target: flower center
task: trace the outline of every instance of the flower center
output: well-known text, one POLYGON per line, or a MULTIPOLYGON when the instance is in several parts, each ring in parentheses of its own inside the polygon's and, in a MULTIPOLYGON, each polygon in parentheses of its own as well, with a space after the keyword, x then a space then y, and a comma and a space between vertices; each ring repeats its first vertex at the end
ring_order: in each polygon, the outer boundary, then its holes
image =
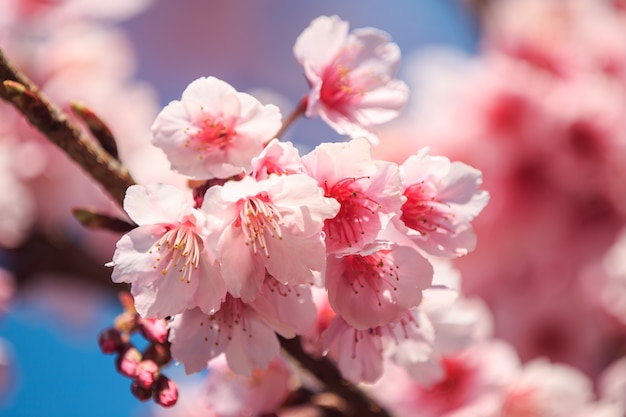
POLYGON ((433 386, 423 390, 423 393, 429 397, 431 401, 437 405, 442 414, 445 412, 457 409, 466 401, 467 390, 473 376, 473 370, 471 369, 459 359, 447 357, 442 360, 442 364, 445 370, 445 378, 433 386))
MULTIPOLYGON (((207 333, 210 332, 217 336, 214 339, 215 346, 219 346, 221 342, 229 343, 233 338, 233 332, 240 331, 247 333, 251 338, 250 325, 245 310, 245 304, 239 298, 235 298, 227 294, 218 311, 208 317, 208 325, 206 328, 207 333)), ((199 326, 204 326, 206 322, 202 321, 199 326)), ((203 340, 208 341, 210 337, 206 336, 203 340)))
POLYGON ((155 270, 160 270, 162 275, 179 274, 179 280, 189 283, 193 274, 198 268, 203 247, 202 239, 195 232, 195 225, 183 223, 177 227, 170 228, 152 247, 149 252, 156 254, 156 261, 152 268, 155 270))
POLYGON ((237 134, 234 129, 234 121, 223 117, 214 117, 207 115, 194 123, 195 133, 189 133, 190 128, 186 129, 190 137, 185 144, 186 147, 193 146, 197 148, 199 152, 209 152, 215 150, 222 150, 228 147, 233 141, 237 134))
POLYGON ((363 288, 374 289, 378 300, 378 305, 382 306, 381 297, 381 289, 386 292, 390 289, 397 292, 396 282, 399 281, 397 270, 399 266, 395 265, 389 251, 385 250, 381 250, 368 256, 352 255, 345 256, 346 267, 343 276, 352 286, 354 293, 358 294, 363 288))
POLYGON ((333 198, 340 203, 340 210, 334 218, 325 220, 325 225, 326 239, 350 247, 354 244, 358 244, 364 233, 363 226, 382 206, 374 200, 370 198, 355 185, 359 179, 368 177, 362 177, 360 178, 347 178, 339 181, 330 187, 325 180, 323 185, 325 192, 325 196, 333 198))
POLYGON ((341 113, 346 113, 346 109, 361 99, 364 94, 364 92, 357 88, 351 83, 350 72, 349 68, 341 64, 337 64, 328 67, 322 76, 323 81, 320 92, 320 100, 327 106, 341 113))
POLYGON ((256 256, 259 250, 263 251, 266 257, 270 257, 267 245, 267 237, 282 239, 282 232, 280 226, 282 218, 278 210, 271 202, 266 192, 262 192, 254 196, 241 201, 240 213, 236 225, 240 226, 245 237, 245 242, 246 246, 252 246, 253 252, 256 256))
POLYGON ((449 205, 440 201, 435 197, 437 193, 436 187, 431 183, 422 182, 408 186, 403 195, 408 198, 401 208, 402 213, 400 218, 406 226, 419 232, 423 235, 443 230, 452 233, 454 229, 451 220, 454 216, 450 209, 449 205))

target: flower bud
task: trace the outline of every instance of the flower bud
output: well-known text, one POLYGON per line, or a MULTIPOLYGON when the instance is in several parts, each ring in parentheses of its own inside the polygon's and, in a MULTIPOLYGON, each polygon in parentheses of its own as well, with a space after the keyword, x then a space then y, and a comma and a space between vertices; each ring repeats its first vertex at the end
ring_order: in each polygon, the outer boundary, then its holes
POLYGON ((156 343, 152 343, 144 350, 143 355, 144 360, 152 360, 160 366, 165 365, 170 362, 172 358, 169 343, 164 344, 156 343))
POLYGON ((116 365, 117 369, 121 374, 131 378, 134 378, 136 374, 137 366, 142 360, 142 356, 140 352, 133 346, 130 344, 126 344, 122 349, 118 355, 116 359, 116 365))
POLYGON ((139 329, 141 333, 148 341, 162 343, 166 343, 168 336, 168 331, 167 326, 165 320, 158 319, 154 318, 144 319, 146 318, 139 318, 138 323, 139 329))
POLYGON ((170 407, 174 405, 177 401, 178 397, 178 390, 175 382, 163 375, 160 375, 155 384, 154 395, 154 401, 158 404, 164 407, 170 407))
POLYGON ((113 328, 108 329, 104 330, 99 334, 98 341, 101 351, 106 354, 111 354, 119 351, 122 347, 122 343, 121 336, 119 331, 113 328))
POLYGON ((133 380, 133 381, 131 385, 131 392, 135 397, 141 401, 146 401, 153 397, 152 396, 153 394, 152 389, 140 386, 137 380, 133 380))
POLYGON ((156 380, 160 374, 160 370, 158 365, 154 361, 150 360, 143 360, 136 366, 135 379, 139 386, 147 389, 152 387, 156 380))

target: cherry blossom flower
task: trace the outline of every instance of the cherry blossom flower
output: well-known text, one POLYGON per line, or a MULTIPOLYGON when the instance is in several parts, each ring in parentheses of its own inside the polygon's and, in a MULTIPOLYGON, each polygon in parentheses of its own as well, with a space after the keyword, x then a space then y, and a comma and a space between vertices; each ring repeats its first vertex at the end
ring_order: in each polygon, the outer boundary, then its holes
POLYGON ((174 170, 197 179, 226 178, 251 169, 251 159, 261 152, 266 142, 270 141, 281 126, 281 113, 275 105, 263 105, 255 98, 248 94, 236 91, 231 85, 214 77, 195 79, 184 91, 181 99, 170 102, 157 117, 153 125, 153 144, 165 152, 174 170))
POLYGON ((431 354, 434 335, 432 326, 426 317, 415 308, 406 312, 404 316, 394 322, 381 326, 360 330, 351 326, 340 316, 335 316, 322 336, 324 345, 328 355, 335 360, 344 377, 355 382, 373 382, 380 378, 384 370, 384 359, 390 357, 401 364, 416 361, 426 361, 431 354))
POLYGON ((225 294, 225 284, 212 260, 211 254, 205 248, 205 219, 200 211, 192 207, 186 195, 180 190, 172 186, 161 184, 152 184, 145 187, 137 185, 129 187, 124 202, 124 208, 129 215, 139 226, 123 236, 118 242, 112 261, 108 266, 113 266, 112 278, 113 282, 124 282, 131 283, 131 292, 134 297, 137 311, 143 317, 152 317, 163 318, 197 306, 207 313, 219 307, 221 301, 225 294))
POLYGON ((322 16, 312 21, 310 25, 297 39, 294 48, 295 57, 304 68, 304 72, 311 89, 306 102, 306 117, 319 116, 340 134, 346 134, 352 137, 365 137, 374 144, 379 140, 371 130, 377 125, 394 119, 403 107, 408 97, 408 88, 404 83, 393 78, 400 61, 400 51, 397 45, 391 42, 388 34, 373 28, 364 28, 348 33, 349 24, 336 16, 322 16))
POLYGON ((418 305, 422 297, 422 291, 430 285, 433 274, 432 265, 413 248, 381 242, 372 244, 361 253, 338 257, 330 256, 328 260, 325 284, 328 291, 329 301, 335 312, 352 326, 360 330, 384 325, 397 320, 406 314, 408 310, 418 305))
POLYGON ((413 379, 401 368, 392 364, 385 364, 385 374, 374 385, 367 387, 367 391, 381 402, 394 415, 401 417, 418 415, 426 417, 486 417, 501 404, 505 387, 518 375, 520 367, 519 361, 512 347, 501 342, 492 341, 488 343, 476 344, 463 351, 445 358, 444 363, 444 378, 434 384, 426 386, 413 379))
POLYGON ((445 378, 445 358, 456 354, 473 345, 486 340, 491 334, 491 324, 489 315, 483 303, 477 299, 467 299, 459 296, 458 292, 451 289, 434 286, 423 292, 423 300, 419 307, 420 312, 426 317, 422 321, 428 322, 433 329, 432 353, 427 357, 413 357, 404 353, 411 346, 407 344, 399 344, 398 353, 394 354, 394 362, 404 367, 411 377, 425 386, 431 386, 445 378))
POLYGON ((377 235, 386 225, 391 217, 397 213, 403 201, 401 194, 398 167, 394 164, 381 161, 375 161, 371 158, 370 145, 365 139, 356 139, 346 143, 324 143, 302 158, 308 174, 313 177, 324 190, 325 195, 338 201, 341 206, 338 214, 325 222, 324 228, 326 245, 329 254, 342 254, 359 252, 367 244, 373 242, 377 235))
POLYGON ((383 374, 383 353, 384 349, 383 334, 387 329, 379 327, 371 329, 361 330, 356 329, 344 321, 340 316, 336 316, 330 323, 329 328, 322 334, 328 356, 334 359, 344 378, 356 382, 362 381, 371 382, 375 381, 383 374))
POLYGON ((207 315, 197 308, 187 310, 180 314, 175 316, 170 324, 170 338, 172 355, 174 359, 182 363, 187 374, 198 372, 206 369, 208 362, 224 352, 229 365, 234 372, 245 375, 251 375, 254 369, 259 368, 264 369, 279 354, 279 344, 274 332, 254 310, 237 298, 227 295, 224 302, 218 311, 211 315, 207 315))
POLYGON ((394 224, 403 225, 409 236, 423 249, 435 255, 453 257, 464 255, 475 248, 475 236, 470 223, 488 203, 489 195, 486 191, 478 189, 482 181, 481 172, 461 162, 451 162, 445 157, 429 156, 429 148, 423 148, 415 155, 410 156, 400 167, 403 191, 406 200, 401 209, 402 213, 394 224))
POLYGON ((302 333, 313 325, 316 312, 308 286, 289 286, 281 284, 271 277, 267 277, 262 290, 257 298, 251 303, 245 303, 239 298, 235 298, 228 294, 219 309, 215 313, 208 315, 197 309, 188 310, 174 317, 170 325, 170 339, 173 357, 183 363, 188 374, 204 370, 208 362, 224 352, 229 367, 236 373, 250 376, 255 369, 266 369, 270 363, 279 354, 279 346, 275 331, 287 338, 292 338, 298 333, 302 333))
POLYGON ((278 281, 287 284, 314 283, 314 271, 322 272, 325 267, 325 248, 321 233, 324 220, 333 217, 339 209, 338 202, 323 196, 323 191, 312 178, 305 175, 272 175, 267 180, 257 181, 250 177, 209 188, 206 194, 202 208, 210 221, 211 245, 215 248, 228 291, 234 297, 241 297, 244 302, 252 301, 257 295, 266 277, 266 271, 278 281))
POLYGON ((265 321, 271 325, 273 329, 285 337, 290 338, 310 331, 315 322, 317 313, 315 304, 313 300, 311 285, 286 285, 281 283, 271 276, 267 275, 259 294, 250 304, 258 313, 262 315, 265 321))
POLYGON ((572 416, 593 399, 591 380, 576 369, 565 365, 550 364, 547 360, 537 359, 526 364, 520 376, 507 387, 504 402, 498 416, 511 417, 522 415, 536 415, 544 417, 563 417, 572 416))
POLYGON ((298 152, 291 142, 282 142, 277 139, 273 139, 263 150, 260 155, 252 159, 252 176, 258 180, 266 179, 271 174, 283 175, 288 174, 305 174, 305 169, 298 152))

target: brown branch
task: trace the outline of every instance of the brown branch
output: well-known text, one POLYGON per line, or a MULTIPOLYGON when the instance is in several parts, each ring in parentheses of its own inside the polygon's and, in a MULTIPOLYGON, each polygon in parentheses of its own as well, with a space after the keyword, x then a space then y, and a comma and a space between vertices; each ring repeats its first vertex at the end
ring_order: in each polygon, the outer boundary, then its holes
POLYGON ((118 203, 122 205, 126 190, 134 182, 126 168, 104 151, 97 143, 81 133, 70 121, 67 115, 48 101, 31 81, 11 64, 0 49, 0 97, 14 105, 30 123, 67 154, 101 185, 118 203))
POLYGON ((88 208, 76 207, 72 209, 72 214, 81 224, 87 228, 96 229, 105 229, 114 232, 126 233, 137 227, 137 225, 121 219, 97 212, 88 208))
POLYGON ((287 118, 286 118, 278 132, 274 135, 274 139, 275 138, 281 139, 284 134, 289 127, 300 117, 304 115, 306 111, 308 98, 304 97, 298 104, 298 105, 287 118))
POLYGON ((85 277, 89 277, 88 283, 111 295, 116 294, 128 285, 121 286, 111 281, 111 268, 105 267, 104 262, 97 259, 80 245, 60 235, 49 235, 42 233, 34 233, 18 247, 5 250, 5 254, 9 257, 13 274, 20 291, 52 276, 56 280, 60 274, 70 282, 85 283, 85 277))
POLYGON ((319 358, 314 358, 304 351, 299 337, 288 339, 279 336, 281 347, 305 369, 312 374, 322 383, 329 392, 333 393, 346 402, 346 417, 390 417, 387 411, 352 383, 343 379, 340 372, 332 362, 326 357, 319 358))

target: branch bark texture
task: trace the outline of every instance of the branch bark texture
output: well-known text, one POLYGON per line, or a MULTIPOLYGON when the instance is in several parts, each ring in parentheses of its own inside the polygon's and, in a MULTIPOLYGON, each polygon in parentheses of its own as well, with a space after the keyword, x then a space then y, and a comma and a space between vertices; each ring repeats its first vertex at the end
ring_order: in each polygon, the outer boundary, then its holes
POLYGON ((99 144, 85 135, 71 123, 67 114, 63 112, 51 103, 29 79, 12 65, 0 49, 0 97, 13 105, 29 122, 77 163, 101 185, 115 201, 122 205, 126 190, 134 181, 127 170, 119 161, 103 150, 99 144))

